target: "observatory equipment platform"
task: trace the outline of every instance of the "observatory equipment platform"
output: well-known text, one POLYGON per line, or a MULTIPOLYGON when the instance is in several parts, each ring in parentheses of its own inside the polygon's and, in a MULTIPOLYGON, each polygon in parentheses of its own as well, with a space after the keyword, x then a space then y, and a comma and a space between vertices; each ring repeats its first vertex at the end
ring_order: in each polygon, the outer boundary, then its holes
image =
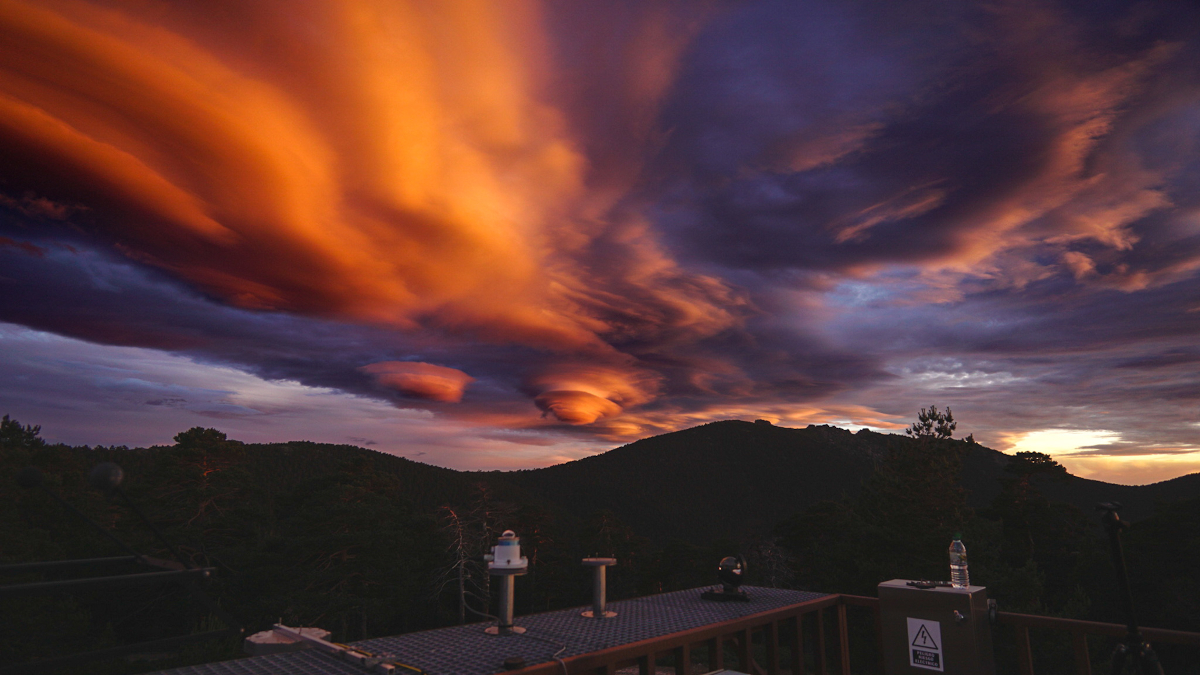
MULTIPOLYGON (((520 621, 527 633, 497 636, 484 633, 485 622, 354 642, 350 646, 424 670, 429 675, 491 675, 505 672, 504 660, 520 656, 527 668, 553 662, 555 654, 568 662, 575 657, 624 647, 737 620, 829 596, 820 593, 745 586, 749 602, 723 603, 702 601, 699 588, 608 603, 618 616, 606 619, 583 617, 579 608, 521 616, 520 621)), ((302 651, 238 659, 160 671, 153 675, 363 675, 371 671, 311 648, 302 651)), ((407 675, 412 672, 398 667, 396 672, 407 675)))

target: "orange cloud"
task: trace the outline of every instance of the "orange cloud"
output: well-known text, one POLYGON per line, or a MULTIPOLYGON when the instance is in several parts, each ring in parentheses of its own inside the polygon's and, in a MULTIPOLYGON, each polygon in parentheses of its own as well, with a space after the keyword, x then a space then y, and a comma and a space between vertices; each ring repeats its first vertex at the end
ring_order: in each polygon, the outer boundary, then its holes
POLYGON ((538 395, 535 399, 535 404, 546 413, 551 414, 560 421, 575 425, 583 425, 590 424, 602 418, 614 416, 621 412, 621 407, 613 402, 585 391, 569 390, 552 390, 538 395))
POLYGON ((543 412, 569 424, 590 424, 602 418, 616 416, 624 409, 638 405, 654 398, 661 383, 661 377, 650 371, 631 366, 600 365, 595 363, 573 362, 554 364, 529 380, 528 387, 536 392, 535 403, 543 412))
POLYGON ((457 403, 462 399, 466 386, 476 379, 459 370, 427 363, 412 362, 388 361, 370 364, 359 369, 364 372, 373 375, 377 382, 382 385, 408 395, 430 400, 457 403))
POLYGON ((218 44, 206 45, 125 14, 72 3, 59 10, 12 1, 0 7, 0 141, 11 154, 10 168, 59 173, 58 190, 120 220, 118 238, 159 265, 241 305, 346 317, 405 326, 420 322, 481 332, 495 339, 575 346, 597 342, 554 297, 542 270, 555 251, 545 229, 562 218, 580 190, 585 164, 557 111, 537 98, 538 28, 534 6, 445 3, 438 17, 412 2, 297 3, 295 11, 322 25, 330 41, 292 46, 319 49, 340 67, 337 78, 320 71, 308 91, 295 91, 293 82, 258 77, 264 65, 239 63, 218 44))
POLYGON ((1062 262, 1072 273, 1076 279, 1082 279, 1088 276, 1096 273, 1096 266, 1094 261, 1090 257, 1083 253, 1076 251, 1067 251, 1061 257, 1062 262))
MULTIPOLYGON (((4 190, 31 190, 51 203, 79 204, 127 256, 164 269, 234 305, 386 325, 629 363, 617 343, 659 344, 691 342, 738 325, 745 305, 722 280, 685 271, 662 249, 646 223, 614 210, 638 176, 658 108, 674 78, 679 57, 701 21, 680 26, 665 12, 650 9, 628 41, 612 85, 629 111, 617 143, 594 144, 571 116, 582 114, 560 85, 540 4, 382 0, 301 0, 278 4, 229 3, 221 13, 168 4, 149 12, 139 4, 9 0, 0 4, 0 150, 8 159, 0 170, 4 190)), ((616 393, 619 405, 647 400, 647 388, 636 396, 616 393)), ((422 396, 432 392, 405 379, 401 389, 422 396)))
POLYGON ((871 228, 881 223, 916 217, 940 206, 946 195, 945 191, 934 188, 934 185, 925 185, 908 188, 901 194, 862 210, 846 218, 847 223, 836 223, 832 226, 839 231, 834 240, 839 243, 850 241, 860 241, 866 239, 871 228))

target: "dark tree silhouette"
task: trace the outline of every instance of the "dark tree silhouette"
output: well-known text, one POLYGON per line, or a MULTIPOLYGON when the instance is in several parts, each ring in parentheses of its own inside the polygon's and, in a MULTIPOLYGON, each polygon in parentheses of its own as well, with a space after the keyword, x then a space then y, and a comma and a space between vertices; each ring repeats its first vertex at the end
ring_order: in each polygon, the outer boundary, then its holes
POLYGON ((931 405, 929 409, 922 408, 918 414, 918 419, 906 430, 906 434, 915 438, 927 438, 950 439, 957 425, 951 410, 948 406, 943 414, 937 407, 931 405))
POLYGON ((44 441, 39 437, 41 426, 22 426, 18 421, 10 419, 9 415, 4 415, 0 422, 0 450, 21 448, 32 449, 41 447, 45 445, 44 441))

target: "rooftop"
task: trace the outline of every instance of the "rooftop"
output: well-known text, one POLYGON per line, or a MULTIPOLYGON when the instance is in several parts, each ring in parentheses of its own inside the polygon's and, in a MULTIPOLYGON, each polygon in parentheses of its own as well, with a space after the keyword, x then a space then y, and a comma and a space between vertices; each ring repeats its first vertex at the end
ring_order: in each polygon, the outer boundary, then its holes
MULTIPOLYGON (((584 607, 517 617, 516 624, 527 629, 527 633, 494 637, 483 632, 487 622, 358 641, 350 645, 424 670, 430 675, 488 675, 504 672, 503 660, 514 656, 523 658, 528 667, 553 661, 556 652, 563 659, 624 646, 739 619, 820 598, 827 594, 780 589, 742 586, 750 597, 750 602, 713 602, 700 599, 701 588, 608 603, 608 607, 618 616, 601 620, 580 616, 584 607)), ((161 671, 156 675, 363 675, 367 670, 312 649, 302 651, 232 660, 161 671)))

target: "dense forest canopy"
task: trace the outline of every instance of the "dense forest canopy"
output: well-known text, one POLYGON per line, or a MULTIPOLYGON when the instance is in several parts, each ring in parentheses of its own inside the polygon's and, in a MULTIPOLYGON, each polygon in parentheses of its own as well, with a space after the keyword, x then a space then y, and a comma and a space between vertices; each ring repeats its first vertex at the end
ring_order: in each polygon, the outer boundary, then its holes
MULTIPOLYGON (((98 462, 117 462, 125 472, 124 491, 190 563, 218 569, 204 591, 251 633, 277 622, 325 627, 345 641, 472 621, 492 610, 488 579, 478 558, 504 528, 518 531, 532 571, 518 580, 517 614, 586 604, 591 582, 579 558, 613 555, 609 592, 613 599, 713 584, 715 562, 729 553, 748 557, 750 584, 872 595, 878 582, 893 578, 946 578, 950 537, 960 532, 969 549, 972 583, 986 585, 1005 610, 1118 622, 1109 562, 1097 518, 1087 509, 1105 495, 1128 500, 1138 522, 1125 536, 1139 614, 1143 624, 1200 632, 1200 503, 1191 477, 1136 489, 1076 479, 1045 454, 1023 453, 1011 457, 937 433, 898 436, 821 427, 787 429, 764 423, 722 422, 648 439, 588 459, 529 472, 458 472, 356 447, 307 443, 243 444, 214 429, 194 428, 176 435, 174 445, 145 448, 69 446, 44 443, 37 428, 4 417, 0 431, 0 564, 122 555, 125 551, 52 499, 51 491, 140 552, 165 559, 173 555, 124 504, 90 488, 87 474, 98 462), (21 489, 15 476, 28 465, 41 469, 46 489, 21 489)), ((211 629, 221 623, 176 587, 99 590, 6 600, 0 615, 0 655, 8 663, 211 629)), ((93 673, 130 673, 237 656, 239 646, 231 641, 97 665, 93 673)), ((1069 662, 1069 647, 1046 637, 1039 658, 1069 662)), ((48 574, 9 575, 3 584, 57 578, 48 574)), ((1188 659, 1165 648, 1165 659, 1188 659)))

